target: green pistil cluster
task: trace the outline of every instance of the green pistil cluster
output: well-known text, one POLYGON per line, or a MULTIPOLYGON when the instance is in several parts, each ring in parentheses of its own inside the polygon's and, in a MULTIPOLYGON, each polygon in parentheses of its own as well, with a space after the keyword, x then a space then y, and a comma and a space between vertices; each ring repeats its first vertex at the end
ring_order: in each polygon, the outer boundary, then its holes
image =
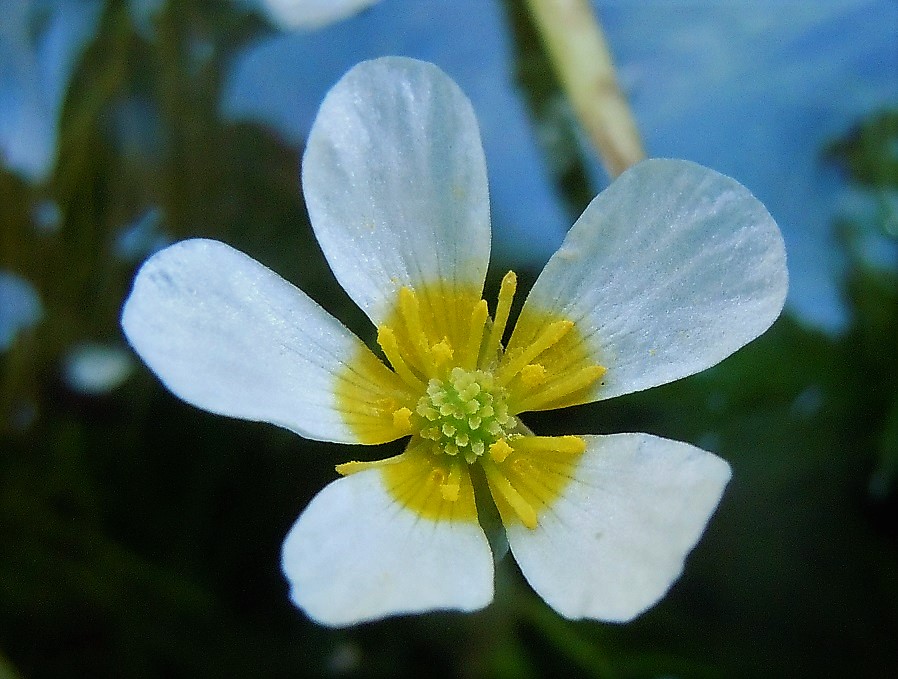
POLYGON ((431 379, 428 384, 426 394, 421 397, 416 407, 416 412, 422 419, 420 435, 435 442, 439 451, 452 456, 461 455, 470 464, 474 462, 488 450, 491 444, 507 436, 514 428, 514 417, 509 415, 505 400, 505 389, 495 386, 492 374, 477 370, 468 371, 456 366, 445 380, 431 379))

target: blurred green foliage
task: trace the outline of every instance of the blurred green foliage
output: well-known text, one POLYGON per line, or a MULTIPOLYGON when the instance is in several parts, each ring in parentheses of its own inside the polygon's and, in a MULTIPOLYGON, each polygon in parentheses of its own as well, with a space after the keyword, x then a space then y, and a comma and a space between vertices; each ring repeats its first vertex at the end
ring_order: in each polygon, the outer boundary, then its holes
MULTIPOLYGON (((170 3, 157 19, 158 38, 150 43, 133 28, 124 3, 111 2, 65 103, 58 167, 49 184, 35 188, 0 170, 0 265, 33 281, 46 306, 43 323, 19 338, 0 363, 0 678, 214 676, 652 677, 891 676, 898 668, 898 287, 895 274, 854 259, 846 292, 855 317, 849 333, 827 337, 784 317, 765 336, 712 370, 659 389, 563 412, 534 415, 528 422, 543 433, 644 431, 692 442, 729 459, 735 474, 721 507, 668 598, 627 626, 564 621, 532 594, 510 558, 499 564, 496 603, 476 615, 432 614, 335 631, 315 627, 290 605, 279 569, 280 544, 287 530, 314 493, 334 477, 333 465, 358 454, 338 446, 312 443, 271 427, 210 416, 174 399, 145 369, 107 396, 90 396, 72 391, 63 379, 62 360, 73 343, 89 339, 123 345, 117 317, 137 263, 116 255, 116 233, 149 207, 158 207, 170 237, 215 236, 252 255, 304 289, 352 328, 371 338, 364 319, 336 285, 314 242, 298 191, 298 155, 259 126, 223 124, 216 115, 221 69, 233 48, 266 28, 245 16, 216 10, 215 3, 170 3), (115 134, 116 111, 135 97, 147 102, 157 121, 152 148, 133 148, 115 134), (50 233, 33 228, 33 207, 48 198, 61 207, 61 226, 50 233), (208 57, 197 63, 192 47, 198 39, 209 46, 208 57)), ((828 149, 825 157, 863 190, 898 189, 896 112, 882 112, 828 149)), ((521 80, 528 88, 535 117, 572 136, 571 121, 549 103, 558 95, 526 20, 516 15, 521 80)), ((588 199, 581 162, 573 149, 557 175, 575 211, 588 199)), ((865 225, 845 224, 846 246, 865 225)))

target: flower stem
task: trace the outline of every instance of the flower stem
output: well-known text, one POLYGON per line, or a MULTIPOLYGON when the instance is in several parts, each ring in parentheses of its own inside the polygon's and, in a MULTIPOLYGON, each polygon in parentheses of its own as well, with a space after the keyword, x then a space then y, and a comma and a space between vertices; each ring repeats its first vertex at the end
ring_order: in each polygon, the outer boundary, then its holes
POLYGON ((609 50, 598 21, 587 0, 527 0, 533 19, 541 34, 556 72, 576 114, 598 152, 606 170, 613 179, 629 167, 645 157, 640 136, 630 108, 618 85, 609 50))

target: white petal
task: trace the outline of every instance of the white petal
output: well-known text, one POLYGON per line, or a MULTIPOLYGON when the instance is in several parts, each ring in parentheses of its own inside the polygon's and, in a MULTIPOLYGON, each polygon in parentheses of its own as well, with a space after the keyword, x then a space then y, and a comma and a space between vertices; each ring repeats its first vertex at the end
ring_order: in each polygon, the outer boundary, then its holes
POLYGON ((358 438, 347 428, 335 401, 334 389, 349 360, 365 349, 357 338, 298 289, 250 257, 222 243, 199 239, 180 242, 157 253, 141 267, 122 313, 122 327, 133 348, 174 394, 194 405, 214 413, 280 425, 309 438, 354 443, 358 438))
POLYGON ((326 96, 311 130, 303 161, 303 187, 311 222, 323 250, 339 282, 377 325, 392 310, 398 288, 439 284, 443 290, 475 288, 479 294, 488 264, 490 233, 486 169, 478 128, 470 102, 450 78, 432 64, 404 58, 390 57, 361 63, 345 75, 326 96))
POLYGON ((347 18, 378 1, 376 0, 260 0, 272 19, 286 29, 310 29, 319 28, 347 18))
POLYGON ((506 527, 511 550, 532 587, 558 612, 571 619, 586 618, 623 622, 635 617, 660 599, 682 571, 684 559, 700 537, 730 477, 729 465, 718 457, 687 444, 643 434, 624 434, 609 436, 588 436, 587 447, 573 478, 560 497, 539 515, 537 528, 532 530, 513 522, 506 527))
POLYGON ((449 609, 470 611, 485 607, 493 597, 493 560, 486 537, 478 524, 471 521, 437 521, 425 518, 399 505, 384 487, 380 470, 375 469, 356 473, 331 483, 315 497, 293 526, 284 543, 282 567, 291 584, 291 599, 317 622, 331 626, 344 626, 400 614, 449 609))
POLYGON ((674 160, 647 160, 631 168, 592 201, 535 283, 521 315, 548 309, 573 321, 590 346, 596 362, 609 368, 593 398, 608 398, 669 382, 711 367, 765 331, 780 314, 788 285, 784 245, 779 229, 762 204, 734 180, 691 162, 674 160))

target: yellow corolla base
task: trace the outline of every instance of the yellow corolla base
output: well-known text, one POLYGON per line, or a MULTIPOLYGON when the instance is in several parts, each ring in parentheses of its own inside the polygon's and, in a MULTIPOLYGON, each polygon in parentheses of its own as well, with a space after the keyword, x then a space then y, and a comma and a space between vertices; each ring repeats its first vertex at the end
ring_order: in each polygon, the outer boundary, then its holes
POLYGON ((415 289, 401 287, 393 312, 378 330, 377 341, 393 370, 366 349, 350 362, 338 380, 337 402, 349 427, 362 443, 379 443, 411 435, 407 450, 399 456, 376 462, 351 462, 337 466, 337 471, 345 475, 373 467, 380 468, 389 491, 399 503, 428 519, 452 521, 478 521, 471 467, 479 464, 504 523, 517 521, 535 529, 541 515, 562 493, 586 444, 577 436, 534 437, 517 417, 521 412, 563 407, 587 402, 607 369, 593 362, 586 342, 573 321, 551 313, 524 309, 505 348, 503 341, 516 288, 516 275, 510 271, 502 281, 493 320, 479 291, 446 289, 439 284, 415 289))

